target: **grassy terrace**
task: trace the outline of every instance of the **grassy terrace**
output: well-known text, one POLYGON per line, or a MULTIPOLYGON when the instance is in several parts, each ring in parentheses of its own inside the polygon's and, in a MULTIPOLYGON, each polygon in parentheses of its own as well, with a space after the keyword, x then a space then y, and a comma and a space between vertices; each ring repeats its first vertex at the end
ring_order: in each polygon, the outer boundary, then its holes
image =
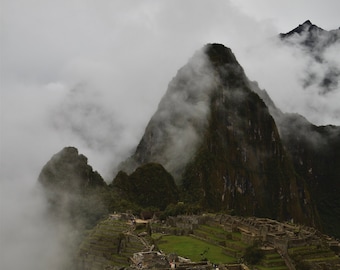
MULTIPOLYGON (((335 253, 328 248, 315 246, 304 246, 302 247, 290 248, 288 251, 291 258, 297 262, 304 262, 309 264, 322 263, 327 263, 332 265, 337 269, 335 265, 340 263, 340 261, 339 257, 335 255, 335 253)), ((329 268, 332 269, 334 268, 329 268)))
POLYGON ((223 247, 218 246, 195 238, 190 236, 163 235, 162 237, 158 237, 157 243, 158 247, 166 253, 175 253, 179 255, 190 259, 193 261, 200 261, 206 258, 211 262, 218 263, 232 263, 237 262, 237 259, 226 255, 224 251, 223 247))
POLYGON ((200 225, 197 229, 196 228, 191 236, 179 236, 171 235, 153 234, 153 238, 154 238, 158 247, 166 253, 175 253, 181 256, 186 257, 194 261, 200 261, 203 259, 207 259, 212 262, 217 263, 233 263, 237 262, 239 257, 241 257, 243 252, 247 245, 241 242, 241 237, 240 233, 233 233, 227 232, 218 226, 210 225, 200 225))
POLYGON ((261 260, 260 265, 256 265, 256 268, 260 270, 288 270, 287 266, 286 266, 284 261, 279 254, 273 251, 273 253, 267 254, 265 255, 264 259, 261 260))

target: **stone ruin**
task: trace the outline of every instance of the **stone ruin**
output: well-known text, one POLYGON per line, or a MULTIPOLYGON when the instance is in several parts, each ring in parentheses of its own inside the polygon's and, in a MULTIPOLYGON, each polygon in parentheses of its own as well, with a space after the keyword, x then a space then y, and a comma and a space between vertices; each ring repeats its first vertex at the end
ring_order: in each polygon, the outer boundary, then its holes
POLYGON ((318 246, 327 245, 339 256, 340 245, 339 241, 333 238, 323 235, 315 229, 307 226, 295 224, 287 222, 280 222, 268 218, 246 217, 233 216, 224 214, 216 215, 210 213, 205 215, 197 215, 169 217, 164 225, 155 229, 163 233, 179 235, 188 235, 193 233, 193 230, 197 229, 199 225, 213 225, 218 226, 229 232, 241 232, 241 241, 246 244, 251 245, 258 243, 262 245, 261 249, 268 250, 276 250, 290 269, 295 269, 292 261, 288 253, 288 248, 311 246, 318 246))

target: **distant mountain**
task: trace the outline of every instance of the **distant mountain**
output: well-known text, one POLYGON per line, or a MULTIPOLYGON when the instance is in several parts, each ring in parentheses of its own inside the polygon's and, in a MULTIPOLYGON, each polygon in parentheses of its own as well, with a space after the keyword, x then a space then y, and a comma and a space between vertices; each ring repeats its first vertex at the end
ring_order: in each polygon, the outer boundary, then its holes
POLYGON ((316 50, 321 51, 339 41, 340 35, 340 28, 334 30, 328 31, 321 28, 316 25, 312 24, 309 19, 302 24, 290 31, 286 33, 280 33, 280 38, 288 42, 294 42, 293 38, 297 39, 301 45, 308 47, 311 51, 316 50))
POLYGON ((307 21, 287 33, 281 33, 279 36, 283 42, 290 46, 299 46, 307 54, 311 56, 311 60, 306 67, 306 75, 303 80, 303 86, 305 88, 315 85, 320 88, 320 93, 324 94, 330 91, 333 91, 339 88, 340 74, 339 63, 335 63, 332 58, 332 54, 338 54, 340 47, 340 28, 329 31, 323 29, 313 24, 308 19, 307 21))

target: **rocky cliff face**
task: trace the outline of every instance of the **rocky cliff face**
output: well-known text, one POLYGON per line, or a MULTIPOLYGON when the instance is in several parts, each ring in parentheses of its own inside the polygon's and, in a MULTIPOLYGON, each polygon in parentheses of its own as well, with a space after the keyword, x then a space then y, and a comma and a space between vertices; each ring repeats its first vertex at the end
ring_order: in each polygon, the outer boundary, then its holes
POLYGON ((283 146, 275 123, 264 102, 251 90, 251 86, 239 64, 230 57, 218 57, 225 54, 232 55, 231 51, 220 45, 211 45, 206 48, 206 53, 213 64, 216 74, 220 83, 212 96, 210 121, 203 141, 193 161, 186 169, 183 179, 183 188, 190 194, 191 200, 201 200, 207 208, 231 210, 238 214, 245 215, 267 216, 282 220, 292 218, 300 222, 317 222, 317 217, 313 205, 310 200, 308 189, 304 180, 295 175, 292 163, 283 146))
POLYGON ((275 122, 262 99, 251 90, 253 86, 244 73, 231 50, 219 44, 209 44, 196 54, 178 73, 171 83, 155 114, 150 121, 143 137, 134 155, 121 166, 128 169, 152 161, 156 161, 162 164, 175 178, 178 185, 184 190, 184 201, 200 203, 205 209, 233 211, 238 214, 264 216, 279 219, 294 219, 300 222, 318 224, 318 218, 304 179, 295 174, 293 164, 282 144, 275 122))

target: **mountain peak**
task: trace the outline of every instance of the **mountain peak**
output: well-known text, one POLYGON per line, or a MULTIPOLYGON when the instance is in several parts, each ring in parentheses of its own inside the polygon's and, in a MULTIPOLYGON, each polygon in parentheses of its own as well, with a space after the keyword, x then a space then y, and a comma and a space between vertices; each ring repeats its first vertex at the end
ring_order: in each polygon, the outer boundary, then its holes
POLYGON ((302 33, 307 32, 321 31, 325 31, 325 30, 312 23, 310 20, 306 20, 303 24, 301 24, 297 27, 290 31, 286 33, 281 33, 280 36, 282 38, 286 38, 291 36, 295 34, 301 35, 302 33))
POLYGON ((73 147, 65 147, 51 158, 42 169, 38 180, 45 188, 53 190, 60 190, 64 192, 77 191, 83 190, 94 187, 105 186, 105 183, 101 176, 95 171, 92 168, 88 163, 88 158, 79 153, 77 148, 73 147))
POLYGON ((231 49, 227 47, 222 44, 214 43, 210 44, 208 44, 204 47, 204 51, 208 57, 209 57, 212 64, 220 66, 220 65, 229 64, 238 64, 238 63, 231 49))
POLYGON ((321 64, 326 72, 322 75, 317 73, 314 69, 306 66, 306 75, 303 81, 302 87, 306 88, 312 85, 319 87, 321 94, 336 90, 339 84, 340 72, 338 67, 327 60, 327 53, 325 53, 331 46, 339 43, 340 39, 340 30, 325 30, 307 20, 289 32, 280 34, 279 37, 287 46, 297 46, 304 51, 309 53, 309 55, 313 57, 316 64, 319 65, 321 64))
POLYGON ((310 20, 306 20, 302 25, 312 25, 311 21, 310 20))

